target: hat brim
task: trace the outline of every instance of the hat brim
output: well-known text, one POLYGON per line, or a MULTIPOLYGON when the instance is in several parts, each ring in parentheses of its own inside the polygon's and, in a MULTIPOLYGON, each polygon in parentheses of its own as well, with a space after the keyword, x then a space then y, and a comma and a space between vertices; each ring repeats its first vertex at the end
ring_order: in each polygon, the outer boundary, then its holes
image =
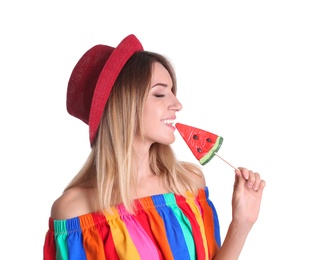
POLYGON ((114 49, 103 68, 100 74, 97 82, 95 88, 92 100, 89 118, 89 128, 90 142, 92 145, 95 139, 103 112, 113 86, 119 74, 123 67, 132 55, 137 52, 143 50, 143 47, 139 40, 134 36, 136 35, 131 34, 122 40, 116 48, 114 49))

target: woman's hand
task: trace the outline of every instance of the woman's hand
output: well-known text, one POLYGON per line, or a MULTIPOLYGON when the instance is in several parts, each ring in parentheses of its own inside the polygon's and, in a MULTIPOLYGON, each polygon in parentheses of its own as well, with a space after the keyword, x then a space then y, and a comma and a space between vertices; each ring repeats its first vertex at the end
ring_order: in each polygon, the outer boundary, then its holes
POLYGON ((233 195, 232 200, 232 209, 233 221, 251 226, 255 223, 258 217, 259 213, 262 196, 264 188, 266 184, 264 180, 261 179, 260 174, 251 170, 241 167, 235 170, 235 178, 233 195))

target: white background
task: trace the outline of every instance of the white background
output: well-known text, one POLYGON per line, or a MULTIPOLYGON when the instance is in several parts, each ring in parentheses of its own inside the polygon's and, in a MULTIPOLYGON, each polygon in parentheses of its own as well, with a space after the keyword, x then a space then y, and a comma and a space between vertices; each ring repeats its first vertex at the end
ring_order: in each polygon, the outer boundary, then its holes
MULTIPOLYGON (((308 246, 308 150, 309 140, 308 136, 309 38, 309 10, 307 1, 292 0, 242 1, 88 1, 21 1, 1 1, 0 8, 1 45, 0 52, 0 102, 1 124, 0 144, 1 154, 1 255, 8 259, 42 259, 43 246, 51 205, 84 162, 90 150, 87 125, 67 114, 65 105, 67 81, 73 67, 84 52, 94 45, 100 43, 115 46, 127 35, 133 33, 139 38, 145 49, 162 53, 172 60, 178 76, 179 98, 184 108, 179 114, 178 121, 213 132, 225 138, 219 154, 235 166, 244 166, 259 172, 267 182, 259 218, 248 238, 240 259, 309 259, 308 246)), ((234 177, 232 168, 217 157, 203 167, 210 191, 210 197, 216 206, 221 222, 221 232, 223 241, 231 216, 230 202, 234 177)), ((178 133, 174 146, 180 159, 197 162, 178 133)))

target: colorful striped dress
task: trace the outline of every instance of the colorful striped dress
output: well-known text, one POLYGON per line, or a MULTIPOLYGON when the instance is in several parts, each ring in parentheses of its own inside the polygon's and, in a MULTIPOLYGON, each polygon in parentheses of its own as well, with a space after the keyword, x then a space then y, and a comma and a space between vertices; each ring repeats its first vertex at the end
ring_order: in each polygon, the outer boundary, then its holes
POLYGON ((135 200, 137 211, 135 215, 129 214, 122 204, 112 208, 114 214, 91 213, 65 220, 59 220, 49 219, 49 229, 46 234, 44 246, 44 260, 64 260, 68 259, 73 260, 85 259, 98 260, 115 260, 119 259, 132 260, 157 260, 161 259, 168 260, 189 260, 194 259, 205 260, 212 259, 221 245, 219 225, 216 209, 209 199, 208 187, 200 189, 196 197, 189 194, 185 197, 171 193, 156 195, 135 200))

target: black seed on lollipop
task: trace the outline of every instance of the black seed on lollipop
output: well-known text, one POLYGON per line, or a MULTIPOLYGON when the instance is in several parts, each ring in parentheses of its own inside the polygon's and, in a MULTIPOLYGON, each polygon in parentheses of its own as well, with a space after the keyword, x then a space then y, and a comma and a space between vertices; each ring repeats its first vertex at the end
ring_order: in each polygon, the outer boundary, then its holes
POLYGON ((197 148, 197 150, 200 154, 202 151, 202 149, 201 148, 197 148))
POLYGON ((194 133, 193 138, 194 140, 198 140, 198 136, 195 134, 194 133))
POLYGON ((209 138, 207 138, 206 140, 207 142, 211 142, 213 141, 209 138))

